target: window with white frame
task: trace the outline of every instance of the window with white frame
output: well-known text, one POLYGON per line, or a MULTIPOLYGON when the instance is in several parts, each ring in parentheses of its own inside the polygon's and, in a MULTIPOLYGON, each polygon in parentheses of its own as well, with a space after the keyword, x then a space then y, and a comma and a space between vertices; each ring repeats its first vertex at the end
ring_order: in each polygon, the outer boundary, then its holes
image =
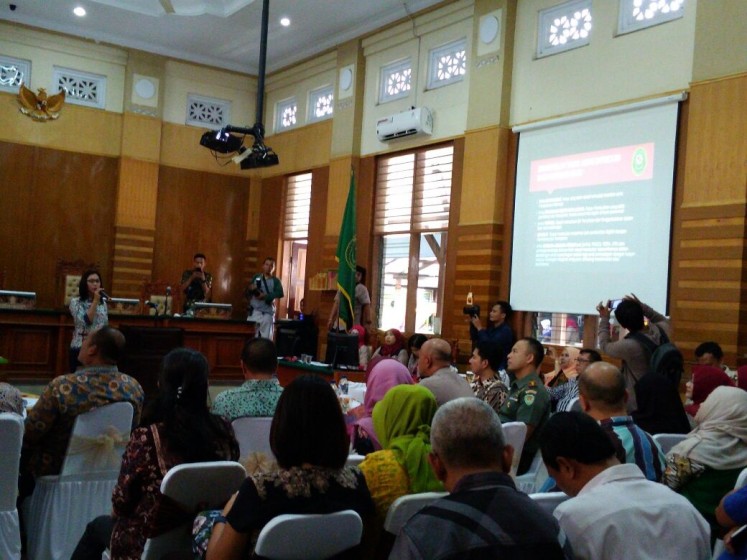
POLYGON ((31 61, 0 55, 0 90, 11 91, 9 92, 17 93, 21 83, 30 88, 30 81, 31 61))
POLYGON ((443 291, 452 181, 453 145, 431 147, 379 158, 377 162, 376 198, 374 218, 374 229, 378 258, 375 269, 379 270, 377 306, 380 329, 396 328, 402 331, 439 334, 443 310, 443 291))
POLYGON ((188 94, 187 103, 186 124, 194 126, 213 128, 214 127, 221 127, 230 124, 231 101, 203 96, 195 94, 188 94))
POLYGON ((618 34, 623 34, 654 26, 683 17, 685 6, 685 0, 619 0, 618 34))
POLYGON ((283 231, 283 265, 282 276, 283 284, 288 287, 287 294, 287 309, 289 316, 293 317, 297 313, 302 313, 301 302, 304 297, 305 274, 312 185, 312 172, 289 176, 286 180, 283 231))
POLYGON ((379 102, 383 103, 408 96, 412 87, 412 64, 410 58, 384 66, 381 70, 380 83, 379 102))
POLYGON ((294 97, 280 101, 276 104, 275 127, 275 131, 280 131, 294 127, 297 123, 297 110, 298 108, 296 99, 294 97))
POLYGON ((53 81, 55 93, 59 90, 65 90, 66 94, 66 102, 86 106, 100 108, 105 108, 106 98, 106 90, 107 80, 106 76, 89 73, 55 66, 53 73, 53 81))
POLYGON ((466 73, 467 64, 466 57, 466 39, 461 39, 434 49, 429 54, 429 63, 428 88, 433 89, 463 80, 466 73))
POLYGON ((574 0, 540 11, 538 19, 538 35, 537 58, 543 57, 584 46, 589 44, 592 26, 591 0, 574 0))
POLYGON ((309 113, 308 122, 314 122, 326 119, 333 116, 334 106, 334 89, 332 85, 327 86, 314 90, 309 93, 309 113))

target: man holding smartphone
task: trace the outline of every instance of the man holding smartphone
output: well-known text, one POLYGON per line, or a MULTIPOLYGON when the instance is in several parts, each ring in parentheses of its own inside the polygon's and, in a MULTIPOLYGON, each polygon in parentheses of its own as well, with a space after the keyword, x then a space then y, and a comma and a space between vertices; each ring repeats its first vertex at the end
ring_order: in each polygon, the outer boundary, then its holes
POLYGON ((212 282, 212 277, 210 273, 205 272, 206 258, 204 254, 200 253, 196 253, 193 258, 193 268, 183 272, 180 285, 180 289, 185 295, 183 310, 185 312, 192 308, 195 302, 201 302, 209 300, 211 292, 212 282))

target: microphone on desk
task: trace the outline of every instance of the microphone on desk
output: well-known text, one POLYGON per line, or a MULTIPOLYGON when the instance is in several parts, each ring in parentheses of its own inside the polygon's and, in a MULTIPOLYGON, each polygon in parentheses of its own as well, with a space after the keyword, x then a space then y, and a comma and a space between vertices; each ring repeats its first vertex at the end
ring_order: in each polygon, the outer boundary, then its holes
POLYGON ((158 311, 158 304, 155 303, 148 300, 146 300, 145 303, 146 306, 152 309, 156 310, 156 315, 158 311))

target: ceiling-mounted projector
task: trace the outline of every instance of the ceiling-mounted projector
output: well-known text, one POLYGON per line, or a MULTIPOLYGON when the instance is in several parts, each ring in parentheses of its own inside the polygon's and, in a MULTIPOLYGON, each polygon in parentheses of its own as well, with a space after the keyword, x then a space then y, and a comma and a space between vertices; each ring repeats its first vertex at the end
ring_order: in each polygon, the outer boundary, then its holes
POLYGON ((200 144, 205 147, 216 152, 226 154, 238 151, 242 146, 243 142, 243 138, 231 134, 223 129, 215 131, 209 131, 204 133, 201 138, 200 144))

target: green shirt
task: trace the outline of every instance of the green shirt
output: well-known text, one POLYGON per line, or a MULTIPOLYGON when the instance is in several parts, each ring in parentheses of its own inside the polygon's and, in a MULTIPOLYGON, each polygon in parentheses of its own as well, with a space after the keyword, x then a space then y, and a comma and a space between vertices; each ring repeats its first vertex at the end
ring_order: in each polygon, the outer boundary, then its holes
POLYGON ((528 469, 538 449, 538 437, 540 429, 550 415, 550 396, 543 383, 537 373, 534 372, 519 380, 513 378, 509 388, 508 398, 498 412, 502 423, 515 421, 523 422, 528 426, 534 426, 534 430, 531 436, 525 443, 522 453, 518 473, 521 474, 528 469))

